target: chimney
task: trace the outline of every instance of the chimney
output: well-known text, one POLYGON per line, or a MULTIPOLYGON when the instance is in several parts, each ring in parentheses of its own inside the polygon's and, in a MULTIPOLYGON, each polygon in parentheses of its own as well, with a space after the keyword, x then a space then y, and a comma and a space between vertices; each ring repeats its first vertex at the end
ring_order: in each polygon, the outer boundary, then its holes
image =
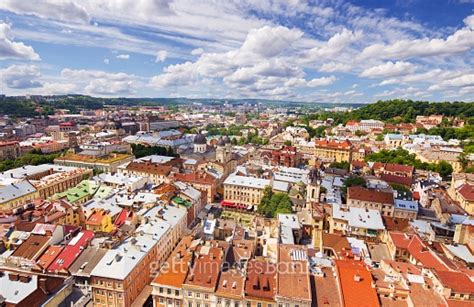
POLYGON ((361 280, 361 276, 359 274, 355 274, 354 277, 354 281, 356 282, 360 282, 361 280))
POLYGON ((20 282, 25 283, 29 283, 29 282, 31 279, 31 277, 27 275, 23 275, 23 274, 19 276, 19 278, 20 282))
POLYGON ((19 276, 18 274, 14 274, 10 273, 9 276, 9 280, 12 281, 17 281, 19 280, 19 276))
POLYGON ((38 286, 43 292, 47 294, 49 293, 47 285, 47 278, 40 278, 38 282, 38 286))

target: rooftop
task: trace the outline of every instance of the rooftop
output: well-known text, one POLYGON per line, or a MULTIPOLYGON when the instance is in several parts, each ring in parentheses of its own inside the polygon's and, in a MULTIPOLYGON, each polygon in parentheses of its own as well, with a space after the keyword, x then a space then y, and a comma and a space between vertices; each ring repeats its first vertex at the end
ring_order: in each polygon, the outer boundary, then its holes
POLYGON ((348 188, 348 199, 352 199, 370 202, 389 204, 394 204, 393 194, 388 192, 384 192, 377 190, 373 189, 369 189, 359 186, 352 186, 348 188))
POLYGON ((278 258, 279 264, 286 264, 287 271, 281 270, 278 271, 277 280, 277 296, 288 299, 301 300, 311 302, 311 293, 310 276, 308 267, 307 252, 305 247, 301 246, 280 244, 278 258))
POLYGON ((361 302, 367 306, 379 306, 378 297, 376 291, 372 286, 373 281, 372 276, 368 270, 362 262, 358 262, 351 260, 335 260, 339 278, 339 286, 340 286, 343 298, 344 306, 348 307, 355 306, 361 306, 361 302))
POLYGON ((270 180, 259 178, 250 177, 237 175, 230 175, 224 182, 224 184, 231 185, 243 186, 253 188, 260 189, 264 189, 265 187, 270 185, 270 180))
POLYGON ((64 156, 56 158, 55 161, 68 161, 88 163, 112 164, 131 158, 133 156, 129 154, 116 153, 101 157, 90 156, 77 154, 67 154, 64 156))

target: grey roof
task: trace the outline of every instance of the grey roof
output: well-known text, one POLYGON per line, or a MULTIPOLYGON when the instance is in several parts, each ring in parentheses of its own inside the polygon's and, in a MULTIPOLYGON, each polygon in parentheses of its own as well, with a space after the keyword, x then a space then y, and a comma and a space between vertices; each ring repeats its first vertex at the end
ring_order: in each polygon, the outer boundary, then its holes
POLYGON ((299 229, 302 227, 296 214, 278 214, 278 221, 279 221, 281 225, 285 225, 285 226, 290 228, 291 229, 299 229))
POLYGON ((69 269, 70 273, 75 276, 79 276, 90 277, 90 274, 95 267, 99 262, 108 250, 103 248, 95 247, 89 247, 85 249, 73 263, 69 269))
POLYGON ((464 245, 452 245, 446 244, 445 247, 455 256, 461 259, 467 263, 470 264, 474 263, 474 257, 473 255, 468 248, 464 245))
POLYGON ((134 160, 134 162, 148 161, 152 163, 156 163, 161 164, 171 161, 176 158, 167 156, 159 155, 150 155, 148 156, 147 156, 134 160))
POLYGON ((147 234, 142 235, 137 231, 137 236, 127 239, 117 247, 108 251, 91 272, 91 276, 101 277, 119 280, 124 280, 130 273, 150 251, 157 243, 160 238, 147 234))
POLYGON ((36 188, 28 181, 27 180, 23 180, 23 181, 12 183, 5 185, 0 185, 0 204, 3 203, 7 202, 14 199, 36 192, 36 188))
POLYGON ((4 271, 4 274, 0 275, 0 282, 1 296, 3 296, 8 303, 17 304, 19 303, 27 297, 37 289, 37 275, 31 275, 29 282, 23 282, 19 280, 17 281, 11 281, 9 277, 9 273, 4 271))
POLYGON ((275 180, 274 182, 273 180, 273 189, 277 191, 284 192, 288 192, 289 188, 289 183, 287 182, 279 181, 275 180))
POLYGON ((394 202, 395 209, 412 211, 417 212, 418 212, 418 204, 416 201, 397 199, 395 199, 394 202))
POLYGON ((339 204, 333 204, 333 218, 347 221, 350 227, 370 229, 381 230, 385 229, 382 218, 379 211, 377 210, 360 208, 356 207, 349 207, 349 211, 341 211, 339 204))
POLYGON ((270 185, 270 180, 259 178, 250 177, 235 175, 231 175, 227 177, 227 178, 224 182, 224 184, 232 185, 243 186, 260 189, 262 189, 270 185))

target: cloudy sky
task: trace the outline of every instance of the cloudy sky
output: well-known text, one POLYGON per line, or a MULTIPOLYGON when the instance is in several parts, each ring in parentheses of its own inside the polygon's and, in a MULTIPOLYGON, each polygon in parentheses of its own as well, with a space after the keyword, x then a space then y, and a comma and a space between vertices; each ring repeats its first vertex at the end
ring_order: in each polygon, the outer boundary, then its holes
POLYGON ((260 0, 79 0, 0 0, 0 92, 9 95, 82 93, 96 96, 165 97, 261 98, 321 102, 372 102, 380 99, 403 98, 430 100, 474 100, 474 0, 365 0, 344 1, 260 0))

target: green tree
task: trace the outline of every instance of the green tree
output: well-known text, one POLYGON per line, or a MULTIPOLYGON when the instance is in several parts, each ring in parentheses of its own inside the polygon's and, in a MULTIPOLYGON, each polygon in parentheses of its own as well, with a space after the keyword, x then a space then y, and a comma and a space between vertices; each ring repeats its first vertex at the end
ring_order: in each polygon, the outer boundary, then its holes
POLYGON ((364 178, 359 176, 350 176, 344 180, 343 185, 342 191, 345 195, 347 192, 347 188, 353 186, 361 186, 366 187, 366 182, 364 178))
POLYGON ((264 190, 262 199, 257 209, 258 213, 266 217, 272 218, 277 216, 280 212, 281 214, 292 213, 292 203, 290 197, 285 193, 274 193, 271 187, 267 186, 264 190))
POLYGON ((350 167, 350 163, 346 161, 342 161, 340 162, 334 162, 330 164, 331 169, 332 168, 336 168, 343 169, 349 171, 350 167))

